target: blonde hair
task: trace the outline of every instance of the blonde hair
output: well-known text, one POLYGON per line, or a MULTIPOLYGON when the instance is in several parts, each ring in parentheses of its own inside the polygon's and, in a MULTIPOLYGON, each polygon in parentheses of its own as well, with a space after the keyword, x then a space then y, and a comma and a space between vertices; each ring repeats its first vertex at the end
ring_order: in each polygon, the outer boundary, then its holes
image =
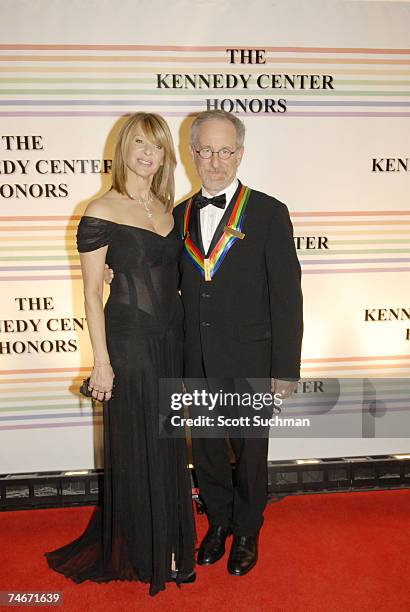
POLYGON ((111 170, 112 180, 112 187, 121 194, 128 195, 126 188, 127 171, 126 158, 129 144, 137 126, 141 128, 146 138, 152 143, 162 145, 164 152, 164 161, 154 176, 151 189, 154 194, 163 204, 167 211, 172 210, 174 202, 175 192, 174 173, 176 165, 176 159, 174 145, 168 124, 160 115, 153 113, 137 112, 130 116, 120 130, 115 147, 111 170))

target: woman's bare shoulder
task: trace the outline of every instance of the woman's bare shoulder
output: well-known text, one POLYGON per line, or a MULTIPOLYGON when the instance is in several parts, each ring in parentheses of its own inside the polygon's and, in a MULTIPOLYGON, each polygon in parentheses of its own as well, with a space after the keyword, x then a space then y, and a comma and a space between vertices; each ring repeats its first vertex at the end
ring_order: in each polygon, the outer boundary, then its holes
POLYGON ((115 221, 115 203, 117 199, 115 196, 115 191, 114 193, 110 190, 104 194, 104 195, 89 202, 84 213, 84 216, 90 216, 105 219, 111 221, 115 221))

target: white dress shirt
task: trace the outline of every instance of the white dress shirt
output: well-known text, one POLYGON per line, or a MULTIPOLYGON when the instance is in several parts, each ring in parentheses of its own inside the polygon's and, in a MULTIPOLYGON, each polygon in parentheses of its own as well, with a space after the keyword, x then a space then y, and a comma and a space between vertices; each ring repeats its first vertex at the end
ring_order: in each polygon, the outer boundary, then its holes
MULTIPOLYGON (((208 205, 200 210, 200 219, 202 240, 205 252, 206 255, 215 232, 227 208, 221 209, 212 205, 208 205)), ((204 197, 211 198, 222 194, 226 194, 226 205, 227 207, 234 194, 238 186, 238 179, 235 179, 230 185, 213 196, 210 194, 202 187, 202 194, 204 197)))

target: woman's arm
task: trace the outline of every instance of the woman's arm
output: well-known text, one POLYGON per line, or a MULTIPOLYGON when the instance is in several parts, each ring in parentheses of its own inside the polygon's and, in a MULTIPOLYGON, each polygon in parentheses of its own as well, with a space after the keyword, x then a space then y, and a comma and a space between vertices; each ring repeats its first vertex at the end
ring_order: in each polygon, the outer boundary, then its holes
POLYGON ((110 399, 113 384, 114 374, 110 362, 106 341, 103 305, 103 280, 105 260, 108 247, 105 246, 90 252, 80 253, 80 258, 83 278, 86 316, 94 357, 94 365, 90 379, 90 386, 93 390, 92 396, 100 401, 110 399))

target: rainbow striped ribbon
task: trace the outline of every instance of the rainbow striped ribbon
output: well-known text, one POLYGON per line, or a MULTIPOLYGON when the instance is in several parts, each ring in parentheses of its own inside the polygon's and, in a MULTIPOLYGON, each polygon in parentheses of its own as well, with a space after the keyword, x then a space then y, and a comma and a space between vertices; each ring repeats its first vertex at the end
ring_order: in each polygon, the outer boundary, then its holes
POLYGON ((242 185, 231 214, 223 233, 208 258, 205 258, 193 242, 190 236, 188 227, 193 203, 193 198, 190 199, 185 210, 183 229, 185 250, 188 256, 204 277, 206 281, 211 281, 216 272, 232 246, 238 239, 242 239, 244 235, 241 231, 244 213, 251 192, 250 188, 242 185))

